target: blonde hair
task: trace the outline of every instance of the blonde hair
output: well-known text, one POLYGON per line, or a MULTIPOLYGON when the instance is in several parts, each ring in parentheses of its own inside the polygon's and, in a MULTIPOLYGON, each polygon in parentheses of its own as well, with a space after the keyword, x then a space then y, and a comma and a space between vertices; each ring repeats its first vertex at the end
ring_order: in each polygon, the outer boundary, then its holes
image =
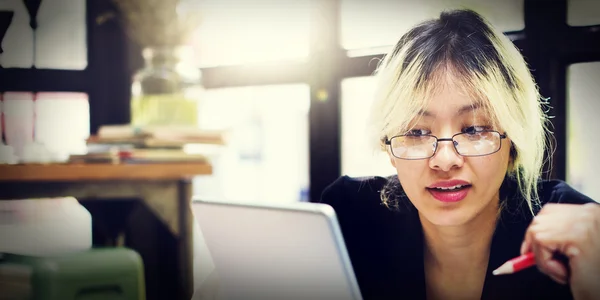
MULTIPOLYGON (((540 178, 544 162, 544 153, 548 143, 549 132, 544 107, 544 102, 523 57, 510 40, 475 12, 468 10, 454 10, 441 13, 440 18, 424 22, 416 26, 404 35, 389 54, 381 61, 375 74, 378 84, 371 116, 372 134, 378 148, 386 150, 385 140, 398 133, 408 131, 411 123, 427 105, 431 96, 440 86, 440 80, 450 75, 485 108, 494 124, 503 129, 512 142, 511 155, 512 159, 507 176, 516 179, 520 193, 532 212, 538 203, 537 184, 540 178)), ((382 202, 387 203, 389 192, 381 191, 382 202)))

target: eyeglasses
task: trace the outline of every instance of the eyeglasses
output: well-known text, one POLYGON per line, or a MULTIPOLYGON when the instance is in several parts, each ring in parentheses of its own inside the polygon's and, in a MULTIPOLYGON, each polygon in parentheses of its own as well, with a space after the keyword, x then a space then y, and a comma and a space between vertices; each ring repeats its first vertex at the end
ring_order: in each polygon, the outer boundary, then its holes
POLYGON ((454 135, 450 138, 438 138, 432 135, 398 135, 386 140, 385 144, 390 146, 392 155, 401 159, 413 160, 426 159, 433 157, 437 150, 438 143, 445 141, 452 141, 454 147, 459 155, 469 157, 491 155, 501 149, 501 140, 507 137, 506 135, 492 130, 485 130, 483 131, 460 133, 454 135))

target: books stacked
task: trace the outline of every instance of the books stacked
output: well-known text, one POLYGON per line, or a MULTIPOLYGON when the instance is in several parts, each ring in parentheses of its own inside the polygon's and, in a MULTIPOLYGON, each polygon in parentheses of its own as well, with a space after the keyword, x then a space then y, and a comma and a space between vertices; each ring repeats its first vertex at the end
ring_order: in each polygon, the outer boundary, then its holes
POLYGON ((225 145, 224 132, 216 131, 208 131, 186 127, 168 127, 138 128, 127 125, 111 125, 101 127, 96 136, 92 136, 87 140, 88 152, 82 155, 70 155, 69 163, 165 163, 206 162, 206 155, 185 151, 187 146, 200 145, 225 145))

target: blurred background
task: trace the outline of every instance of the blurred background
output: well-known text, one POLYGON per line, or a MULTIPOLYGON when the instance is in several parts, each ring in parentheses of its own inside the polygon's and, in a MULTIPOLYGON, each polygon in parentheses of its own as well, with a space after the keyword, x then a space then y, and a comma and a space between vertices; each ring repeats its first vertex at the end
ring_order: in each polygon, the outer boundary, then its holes
POLYGON ((596 0, 370 0, 119 0, 0 0, 1 31, 0 88, 2 100, 4 143, 13 148, 12 164, 77 162, 90 163, 94 159, 112 160, 116 146, 120 159, 142 148, 176 148, 186 153, 186 159, 202 159, 211 166, 211 172, 192 177, 192 194, 198 198, 255 202, 288 202, 317 200, 325 187, 341 175, 360 176, 389 175, 394 173, 384 153, 374 150, 376 142, 367 140, 366 119, 375 88, 372 75, 379 61, 407 29, 420 21, 438 16, 442 9, 470 8, 480 13, 506 34, 523 53, 538 83, 542 95, 549 98, 556 149, 546 167, 545 177, 563 179, 593 199, 600 199, 600 163, 595 154, 600 145, 594 130, 600 127, 600 1, 596 0), (186 139, 168 140, 170 147, 151 146, 146 138, 139 148, 140 132, 155 138, 186 135, 186 139), (160 132, 157 128, 171 128, 172 132, 160 132))
MULTIPOLYGON (((227 0, 181 0, 174 16, 194 18, 193 27, 176 46, 184 49, 178 67, 198 77, 198 84, 203 90, 197 98, 197 125, 200 129, 229 131, 228 143, 218 150, 213 179, 198 179, 194 192, 208 197, 231 198, 252 201, 294 201, 318 198, 324 187, 341 174, 356 176, 386 175, 393 173, 382 154, 372 150, 372 142, 365 139, 366 112, 372 100, 374 85, 371 75, 381 57, 411 25, 439 14, 442 9, 465 7, 475 9, 506 33, 524 53, 545 97, 550 97, 557 146, 550 176, 565 179, 582 191, 598 199, 600 195, 594 171, 598 166, 592 157, 597 141, 588 129, 598 128, 598 76, 600 71, 597 26, 600 22, 600 5, 598 0, 505 0, 373 1, 343 0, 331 1, 227 0)), ((144 67, 143 48, 135 37, 141 34, 127 30, 127 14, 136 14, 135 8, 125 11, 119 9, 118 0, 42 0, 37 15, 37 28, 33 31, 25 2, 20 0, 0 0, 0 10, 14 12, 2 43, 0 88, 1 92, 78 92, 73 101, 49 94, 38 96, 37 119, 37 138, 72 154, 85 151, 82 141, 104 125, 131 123, 133 75, 144 67)), ((151 23, 157 12, 152 10, 155 1, 148 0, 149 9, 137 9, 151 23)), ((31 101, 19 101, 18 106, 32 106, 32 94, 31 101)), ((9 107, 12 102, 9 94, 4 103, 9 107)))

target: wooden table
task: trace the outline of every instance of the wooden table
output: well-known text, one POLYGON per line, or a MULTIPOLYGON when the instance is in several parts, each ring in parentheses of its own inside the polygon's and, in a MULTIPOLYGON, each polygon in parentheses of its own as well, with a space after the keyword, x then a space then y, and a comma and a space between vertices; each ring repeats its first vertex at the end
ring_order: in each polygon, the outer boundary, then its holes
MULTIPOLYGON (((192 177, 200 175, 208 175, 212 173, 212 167, 207 163, 175 163, 171 164, 78 164, 20 165, 0 165, 0 200, 72 196, 85 203, 86 200, 140 199, 147 207, 168 229, 176 241, 177 278, 166 278, 176 281, 172 284, 179 290, 170 299, 190 299, 193 292, 193 223, 190 206, 192 195, 192 177)), ((141 247, 140 252, 157 250, 154 246, 141 247)), ((147 299, 154 299, 151 292, 147 299)), ((147 289, 158 288, 149 285, 147 289)), ((161 257, 158 253, 153 257, 161 257)), ((158 245, 159 249, 165 245, 158 245)))

